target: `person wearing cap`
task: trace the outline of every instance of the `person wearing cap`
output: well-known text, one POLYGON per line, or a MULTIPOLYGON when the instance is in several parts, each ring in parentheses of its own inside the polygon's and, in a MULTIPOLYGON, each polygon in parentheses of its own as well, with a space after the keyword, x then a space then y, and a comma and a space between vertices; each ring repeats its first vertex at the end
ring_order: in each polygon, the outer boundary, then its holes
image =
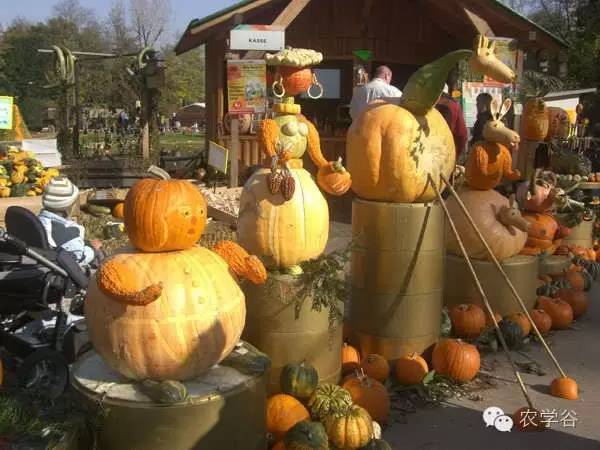
POLYGON ((100 242, 93 242, 93 247, 87 245, 84 239, 85 228, 73 221, 68 219, 79 195, 79 190, 69 179, 63 176, 59 176, 51 179, 45 188, 42 197, 42 209, 38 217, 47 233, 49 245, 53 248, 61 248, 72 253, 82 267, 89 266, 98 255, 96 251, 100 248, 100 242))

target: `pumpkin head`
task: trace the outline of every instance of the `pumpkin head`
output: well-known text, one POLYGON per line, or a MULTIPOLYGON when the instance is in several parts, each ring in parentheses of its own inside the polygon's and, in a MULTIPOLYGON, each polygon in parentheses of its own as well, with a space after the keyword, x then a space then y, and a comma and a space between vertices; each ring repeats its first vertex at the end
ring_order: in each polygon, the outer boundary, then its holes
POLYGON ((291 363, 287 364, 282 370, 280 377, 280 384, 282 392, 293 396, 300 399, 307 399, 311 396, 318 384, 318 375, 317 371, 314 367, 307 365, 304 362, 299 364, 291 363))
POLYGON ((198 241, 204 230, 207 217, 207 205, 205 199, 195 186, 184 180, 161 179, 161 180, 147 178, 139 181, 130 189, 125 199, 124 214, 124 220, 126 231, 131 242, 136 248, 146 252, 160 252, 186 249, 192 246, 198 241))
POLYGON ((317 420, 321 420, 330 414, 337 414, 342 412, 352 405, 352 398, 350 392, 337 385, 328 383, 319 386, 316 388, 308 402, 308 407, 310 410, 312 417, 317 420))
POLYGON ((563 289, 558 290, 556 294, 558 298, 566 302, 571 306, 573 313, 573 317, 577 318, 584 314, 587 311, 589 304, 588 298, 585 292, 579 290, 573 289, 563 289))
POLYGON ((548 134, 549 124, 549 120, 547 108, 545 102, 540 98, 530 98, 524 105, 522 113, 520 129, 521 135, 525 140, 536 141, 543 141, 548 134))
POLYGON ((535 309, 530 312, 533 322, 541 334, 545 334, 549 332, 552 327, 552 320, 549 314, 545 311, 541 309, 535 309))
POLYGON ((390 373, 390 367, 388 362, 386 358, 380 355, 376 354, 370 354, 361 359, 360 366, 366 375, 382 383, 386 381, 389 377, 390 373))
POLYGON ((113 217, 117 218, 118 219, 123 219, 124 217, 124 202, 119 202, 121 203, 118 203, 113 207, 112 212, 113 217))
POLYGON ((516 323, 521 329, 524 337, 528 336, 531 330, 531 324, 529 320, 525 314, 520 312, 509 315, 505 319, 516 323))
POLYGON ((279 66, 279 72, 282 78, 282 83, 285 90, 285 96, 293 96, 307 91, 312 84, 313 76, 312 72, 310 68, 302 68, 287 66, 279 66))
POLYGON ((528 432, 535 432, 544 431, 547 427, 543 421, 543 417, 540 411, 529 407, 524 407, 517 410, 513 415, 513 424, 519 431, 528 432))
POLYGON ((288 431, 299 422, 309 420, 310 416, 306 408, 298 400, 291 396, 286 394, 276 394, 267 399, 266 412, 266 421, 267 431, 271 433, 277 441, 282 440, 288 431))
POLYGON ((284 440, 286 450, 329 450, 328 438, 324 426, 318 422, 313 422, 305 420, 297 423, 286 434, 284 440))
POLYGON ((103 262, 89 286, 85 303, 85 315, 91 341, 96 350, 110 366, 128 378, 162 380, 186 380, 200 375, 227 356, 232 351, 239 339, 245 323, 245 298, 223 259, 208 249, 201 247, 193 247, 183 251, 156 253, 148 253, 124 249, 103 262))
POLYGON ((357 449, 364 446, 371 440, 373 432, 372 419, 366 410, 354 404, 339 414, 332 414, 327 416, 324 421, 325 428, 330 441, 336 448, 345 449, 357 449))
POLYGON ((358 350, 354 347, 345 343, 344 343, 341 350, 342 354, 341 358, 342 360, 342 373, 346 374, 353 371, 359 367, 360 363, 360 354, 358 350))
POLYGON ((551 298, 540 296, 537 301, 539 309, 543 309, 552 318, 552 329, 565 329, 569 327, 573 320, 573 310, 569 303, 563 300, 556 298, 551 298))
POLYGON ((480 355, 476 347, 459 339, 442 339, 434 347, 432 358, 432 365, 434 370, 441 375, 445 375, 457 382, 466 382, 471 380, 478 374, 480 367, 480 355))
POLYGON ((390 411, 390 399, 387 390, 383 384, 378 381, 363 374, 356 377, 349 377, 341 386, 350 392, 354 404, 364 408, 375 421, 386 422, 390 411))
POLYGON ((571 378, 567 377, 561 377, 555 379, 551 382, 550 389, 551 395, 557 397, 569 400, 578 400, 578 386, 575 380, 571 378))
POLYGON ((398 359, 395 368, 396 377, 399 383, 405 385, 411 385, 420 384, 425 376, 429 371, 427 363, 421 356, 413 352, 412 354, 406 355, 398 359))
POLYGON ((461 304, 453 307, 450 312, 450 316, 453 328, 453 334, 460 338, 477 338, 485 328, 485 314, 479 305, 472 304, 461 304))

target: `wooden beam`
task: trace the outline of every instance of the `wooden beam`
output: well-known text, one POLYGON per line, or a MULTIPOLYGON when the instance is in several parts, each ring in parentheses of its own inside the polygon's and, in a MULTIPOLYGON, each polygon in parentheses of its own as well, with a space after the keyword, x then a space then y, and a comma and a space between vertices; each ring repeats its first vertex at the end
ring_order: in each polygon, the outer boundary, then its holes
POLYGON ((493 31, 489 25, 487 21, 468 9, 461 3, 459 2, 462 8, 470 22, 471 22, 478 33, 484 36, 490 37, 494 37, 495 35, 493 31))
POLYGON ((361 35, 363 36, 367 36, 368 32, 369 17, 374 3, 374 0, 363 0, 362 17, 362 26, 361 35))
POLYGON ((219 16, 209 21, 195 27, 190 30, 190 34, 194 35, 200 33, 205 30, 210 28, 223 22, 231 19, 238 14, 243 14, 248 11, 250 11, 263 5, 269 3, 274 0, 256 0, 249 4, 243 6, 227 13, 219 16))
MULTIPOLYGON (((276 18, 271 25, 276 26, 280 26, 286 29, 304 9, 309 4, 311 0, 291 0, 290 2, 276 18)), ((252 50, 254 51, 249 51, 244 55, 243 59, 263 59, 265 51, 260 51, 252 50)))

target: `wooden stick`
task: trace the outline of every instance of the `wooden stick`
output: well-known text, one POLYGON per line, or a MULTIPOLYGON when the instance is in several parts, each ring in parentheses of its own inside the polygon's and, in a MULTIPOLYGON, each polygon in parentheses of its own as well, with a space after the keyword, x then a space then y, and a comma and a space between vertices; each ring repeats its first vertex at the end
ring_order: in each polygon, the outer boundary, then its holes
POLYGON ((518 370, 512 358, 506 342, 497 322, 492 308, 476 273, 459 234, 437 186, 429 174, 429 181, 435 192, 439 202, 443 209, 455 237, 461 250, 462 255, 468 267, 474 282, 480 294, 488 313, 491 318, 502 347, 512 368, 514 374, 525 398, 530 408, 535 409, 532 401, 525 386, 518 370))
POLYGON ((472 227, 480 240, 486 249, 493 263, 501 274, 509 287, 515 299, 530 322, 535 333, 555 366, 562 377, 566 377, 565 373, 561 367, 553 353, 545 341, 531 317, 523 301, 497 259, 478 228, 469 212, 455 190, 444 175, 440 174, 440 178, 443 180, 450 192, 454 197, 472 227))

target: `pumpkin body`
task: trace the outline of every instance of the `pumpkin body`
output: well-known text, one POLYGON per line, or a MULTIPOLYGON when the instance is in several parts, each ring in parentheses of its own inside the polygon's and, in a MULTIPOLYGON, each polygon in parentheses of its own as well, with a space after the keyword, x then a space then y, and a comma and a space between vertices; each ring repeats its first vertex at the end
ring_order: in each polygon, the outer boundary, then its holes
POLYGON ((344 449, 358 449, 366 445, 371 440, 373 432, 372 420, 367 411, 359 406, 353 405, 344 412, 338 415, 333 414, 326 417, 324 423, 327 434, 331 443, 335 448, 344 449))
POLYGON ((350 392, 354 404, 364 408, 375 421, 386 422, 390 412, 390 399, 387 390, 383 384, 372 378, 364 376, 358 377, 349 377, 341 386, 350 392))
POLYGON ((503 177, 513 180, 518 179, 518 173, 512 172, 512 157, 510 151, 504 145, 495 142, 481 141, 472 146, 465 168, 465 176, 467 183, 472 189, 483 190, 487 190, 495 188, 502 181, 503 177))
POLYGON ((428 365, 424 358, 414 352, 413 354, 406 355, 398 359, 395 369, 396 377, 400 384, 409 385, 420 384, 425 376, 429 371, 428 365))
POLYGON ((434 347, 432 358, 432 365, 434 370, 441 375, 445 375, 458 382, 464 382, 472 380, 477 374, 480 368, 480 355, 476 347, 461 340, 449 339, 442 339, 434 347))
POLYGON ((552 327, 552 320, 549 314, 545 311, 541 309, 535 309, 530 312, 533 321, 538 330, 541 334, 545 334, 549 332, 552 327))
POLYGON ((118 203, 113 207, 112 212, 113 217, 117 218, 118 219, 124 219, 124 202, 119 202, 121 203, 118 203))
POLYGON ((547 107, 548 119, 549 126, 547 135, 545 140, 549 141, 555 138, 560 139, 565 139, 568 137, 570 124, 569 118, 567 113, 564 109, 557 107, 547 107))
POLYGON ((352 176, 352 188, 359 197, 369 200, 399 203, 428 202, 436 198, 435 192, 428 183, 428 173, 439 184, 438 189, 443 189, 439 174, 449 178, 455 167, 455 147, 452 134, 445 120, 436 108, 432 108, 425 116, 416 116, 402 107, 382 101, 375 101, 353 122, 348 132, 346 145, 347 167, 352 176))
POLYGON ((577 318, 582 315, 587 311, 589 304, 588 298, 585 292, 579 290, 573 289, 559 289, 557 292, 557 297, 566 302, 571 306, 573 313, 573 318, 577 318))
POLYGON ((524 104, 521 121, 520 133, 524 139, 532 141, 543 141, 548 134, 549 126, 549 120, 547 108, 544 101, 540 98, 531 98, 524 104))
POLYGON ((342 347, 341 353, 342 367, 342 373, 345 374, 352 372, 360 366, 360 354, 358 350, 354 347, 346 343, 344 343, 342 347))
POLYGON ((261 257, 267 265, 286 268, 320 256, 324 250, 327 242, 329 229, 329 214, 327 202, 307 171, 303 169, 292 169, 291 173, 295 182, 295 190, 292 198, 285 202, 281 193, 271 194, 267 180, 270 169, 259 169, 251 177, 244 186, 241 196, 238 223, 238 239, 240 244, 251 253, 261 257))
POLYGON ((124 208, 124 221, 127 234, 133 246, 146 252, 157 252, 177 250, 182 250, 190 247, 198 241, 204 230, 207 218, 207 205, 205 199, 195 186, 185 180, 169 180, 141 179, 131 188, 126 196, 124 208))
POLYGON ((121 303, 110 297, 99 287, 98 275, 91 280, 85 303, 85 315, 91 341, 95 349, 113 368, 130 379, 183 380, 198 376, 223 359, 231 352, 239 339, 245 323, 245 300, 242 292, 224 260, 212 251, 202 247, 193 247, 183 251, 159 253, 144 253, 125 248, 105 262, 112 261, 126 272, 137 274, 131 279, 120 279, 116 276, 112 283, 133 285, 140 290, 154 283, 162 282, 162 293, 157 300, 144 306, 134 306, 121 303))
POLYGON ((463 338, 477 338, 485 328, 486 319, 483 310, 478 305, 472 304, 460 304, 452 308, 450 312, 450 316, 453 328, 453 333, 456 337, 463 338))
POLYGON ((329 450, 328 438, 324 427, 320 422, 301 421, 294 425, 286 434, 284 440, 286 450, 329 450))
POLYGON ((566 301, 556 298, 538 297, 538 308, 543 309, 551 317, 552 323, 552 329, 565 329, 569 327, 574 318, 572 307, 566 301))
POLYGON ((310 68, 303 68, 287 66, 280 66, 279 71, 282 77, 282 81, 286 96, 293 96, 307 91, 312 83, 312 72, 310 68))
POLYGON ((567 377, 561 377, 554 379, 551 383, 550 388, 550 392, 553 396, 565 399, 572 400, 577 400, 578 396, 578 386, 575 380, 571 378, 567 377))
POLYGON ((526 247, 538 250, 541 252, 545 252, 550 255, 554 254, 556 250, 555 240, 560 228, 559 224, 555 218, 549 214, 530 212, 525 212, 521 215, 530 223, 527 235, 526 247))
POLYGON ((337 385, 328 383, 321 385, 316 388, 308 402, 308 407, 310 410, 312 417, 317 420, 321 420, 330 414, 337 414, 343 411, 352 405, 352 398, 350 393, 345 389, 337 385))
POLYGON ((529 336, 531 329, 531 324, 527 316, 523 313, 515 313, 506 317, 506 319, 516 323, 521 329, 524 337, 529 336))
POLYGON ((290 363, 285 366, 281 372, 280 381, 282 392, 293 396, 300 399, 307 399, 311 396, 318 384, 318 373, 314 367, 305 365, 304 363, 298 364, 290 363))
POLYGON ((267 431, 273 434, 275 440, 282 440, 288 431, 299 422, 309 420, 310 416, 306 408, 295 398, 286 394, 277 394, 267 399, 266 412, 266 421, 267 431))
POLYGON ((366 375, 382 383, 386 381, 389 377, 390 373, 390 367, 388 361, 383 356, 376 354, 370 354, 361 360, 360 366, 364 371, 366 375))
MULTIPOLYGON (((494 190, 484 191, 466 189, 461 191, 459 195, 480 231, 497 259, 501 261, 516 255, 523 249, 528 237, 527 233, 514 227, 507 227, 498 220, 497 215, 502 207, 509 207, 509 200, 494 190), (510 228, 514 231, 513 235, 510 228)), ((470 257, 477 259, 489 259, 488 253, 476 234, 455 199, 451 197, 446 202, 450 214, 457 228, 461 233, 461 238, 470 257)), ((461 251, 457 241, 449 227, 447 227, 446 236, 446 247, 449 253, 461 256, 461 251)))

